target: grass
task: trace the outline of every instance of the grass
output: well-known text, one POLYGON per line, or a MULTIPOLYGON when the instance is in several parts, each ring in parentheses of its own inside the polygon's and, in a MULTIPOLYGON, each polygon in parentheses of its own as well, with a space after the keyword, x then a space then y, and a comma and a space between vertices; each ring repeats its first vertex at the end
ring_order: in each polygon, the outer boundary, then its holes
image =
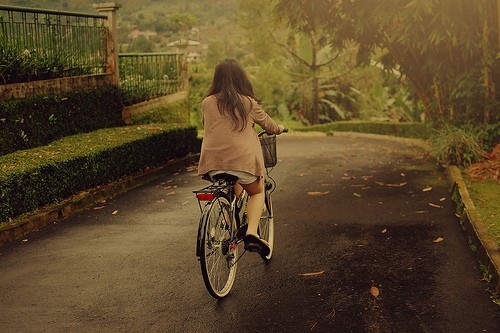
POLYGON ((186 101, 182 101, 180 102, 176 102, 171 104, 167 104, 150 110, 146 112, 142 112, 136 115, 133 115, 130 120, 132 124, 136 125, 157 123, 170 124, 181 124, 189 126, 191 122, 190 117, 189 108, 186 101))
POLYGON ((422 123, 411 122, 403 123, 380 122, 357 120, 353 120, 351 121, 340 121, 318 125, 308 126, 306 127, 302 126, 298 128, 292 127, 292 129, 299 131, 318 131, 328 133, 339 131, 356 132, 376 134, 387 135, 402 137, 422 139, 428 139, 431 135, 432 131, 430 127, 422 123))
POLYGON ((500 209, 498 205, 500 201, 500 184, 498 184, 493 181, 486 181, 480 182, 469 180, 467 180, 467 186, 472 200, 478 211, 485 223, 490 233, 500 247, 500 209))

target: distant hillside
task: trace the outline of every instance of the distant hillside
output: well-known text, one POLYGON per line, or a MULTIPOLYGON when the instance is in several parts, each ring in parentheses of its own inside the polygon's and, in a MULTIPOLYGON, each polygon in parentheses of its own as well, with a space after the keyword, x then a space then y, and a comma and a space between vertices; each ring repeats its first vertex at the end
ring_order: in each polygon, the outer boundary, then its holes
MULTIPOLYGON (((188 0, 122 0, 116 2, 122 6, 119 12, 123 14, 145 14, 154 12, 167 14, 174 13, 191 13, 197 17, 201 22, 213 22, 222 17, 227 18, 235 17, 238 5, 238 1, 234 0, 188 0)), ((93 0, 1 0, 0 3, 4 5, 8 5, 37 8, 71 11, 95 12, 92 5, 99 1, 93 0)))
MULTIPOLYGON (((118 12, 119 40, 120 45, 127 45, 133 41, 129 34, 135 30, 158 33, 152 39, 156 49, 164 50, 166 44, 180 38, 186 38, 198 40, 207 45, 214 41, 229 43, 240 40, 244 33, 238 23, 239 19, 238 0, 117 0, 121 7, 118 12), (172 27, 172 17, 177 17, 187 15, 194 18, 192 26, 196 28, 199 32, 194 35, 185 30, 181 31, 172 27)), ((92 13, 98 13, 92 6, 99 0, 0 0, 3 5, 8 5, 46 9, 92 13)))
POLYGON ((95 13, 95 9, 91 5, 97 1, 91 0, 1 0, 1 5, 8 5, 26 7, 55 10, 74 11, 91 13, 95 13))

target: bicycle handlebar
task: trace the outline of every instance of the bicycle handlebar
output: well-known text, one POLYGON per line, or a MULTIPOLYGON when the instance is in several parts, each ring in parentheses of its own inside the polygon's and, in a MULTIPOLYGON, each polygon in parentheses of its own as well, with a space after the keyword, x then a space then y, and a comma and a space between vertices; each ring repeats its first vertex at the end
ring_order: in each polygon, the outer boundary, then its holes
MULTIPOLYGON (((268 133, 264 130, 265 131, 262 131, 258 133, 258 137, 260 137, 264 135, 264 134, 273 135, 272 133, 268 133)), ((288 128, 284 128, 282 132, 283 133, 288 133, 289 131, 289 129, 288 128)))

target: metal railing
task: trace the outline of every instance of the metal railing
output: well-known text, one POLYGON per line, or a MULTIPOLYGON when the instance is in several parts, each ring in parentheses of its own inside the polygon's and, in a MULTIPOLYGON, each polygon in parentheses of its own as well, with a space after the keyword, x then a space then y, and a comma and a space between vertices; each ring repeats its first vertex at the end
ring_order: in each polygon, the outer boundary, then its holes
POLYGON ((178 92, 182 89, 182 55, 175 53, 125 53, 119 55, 120 90, 122 93, 125 106, 130 105, 158 97, 164 96, 178 92))
POLYGON ((0 84, 5 84, 79 75, 105 73, 107 66, 107 46, 108 30, 104 24, 108 16, 70 12, 7 6, 0 6, 0 84))

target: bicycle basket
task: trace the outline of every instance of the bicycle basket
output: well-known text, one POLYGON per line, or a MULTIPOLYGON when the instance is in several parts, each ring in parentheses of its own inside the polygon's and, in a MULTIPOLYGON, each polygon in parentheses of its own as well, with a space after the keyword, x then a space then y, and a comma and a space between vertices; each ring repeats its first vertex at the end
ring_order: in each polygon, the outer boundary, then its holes
POLYGON ((266 168, 273 167, 277 164, 276 141, 276 135, 270 135, 264 134, 259 138, 260 140, 261 145, 264 159, 264 163, 266 168))

